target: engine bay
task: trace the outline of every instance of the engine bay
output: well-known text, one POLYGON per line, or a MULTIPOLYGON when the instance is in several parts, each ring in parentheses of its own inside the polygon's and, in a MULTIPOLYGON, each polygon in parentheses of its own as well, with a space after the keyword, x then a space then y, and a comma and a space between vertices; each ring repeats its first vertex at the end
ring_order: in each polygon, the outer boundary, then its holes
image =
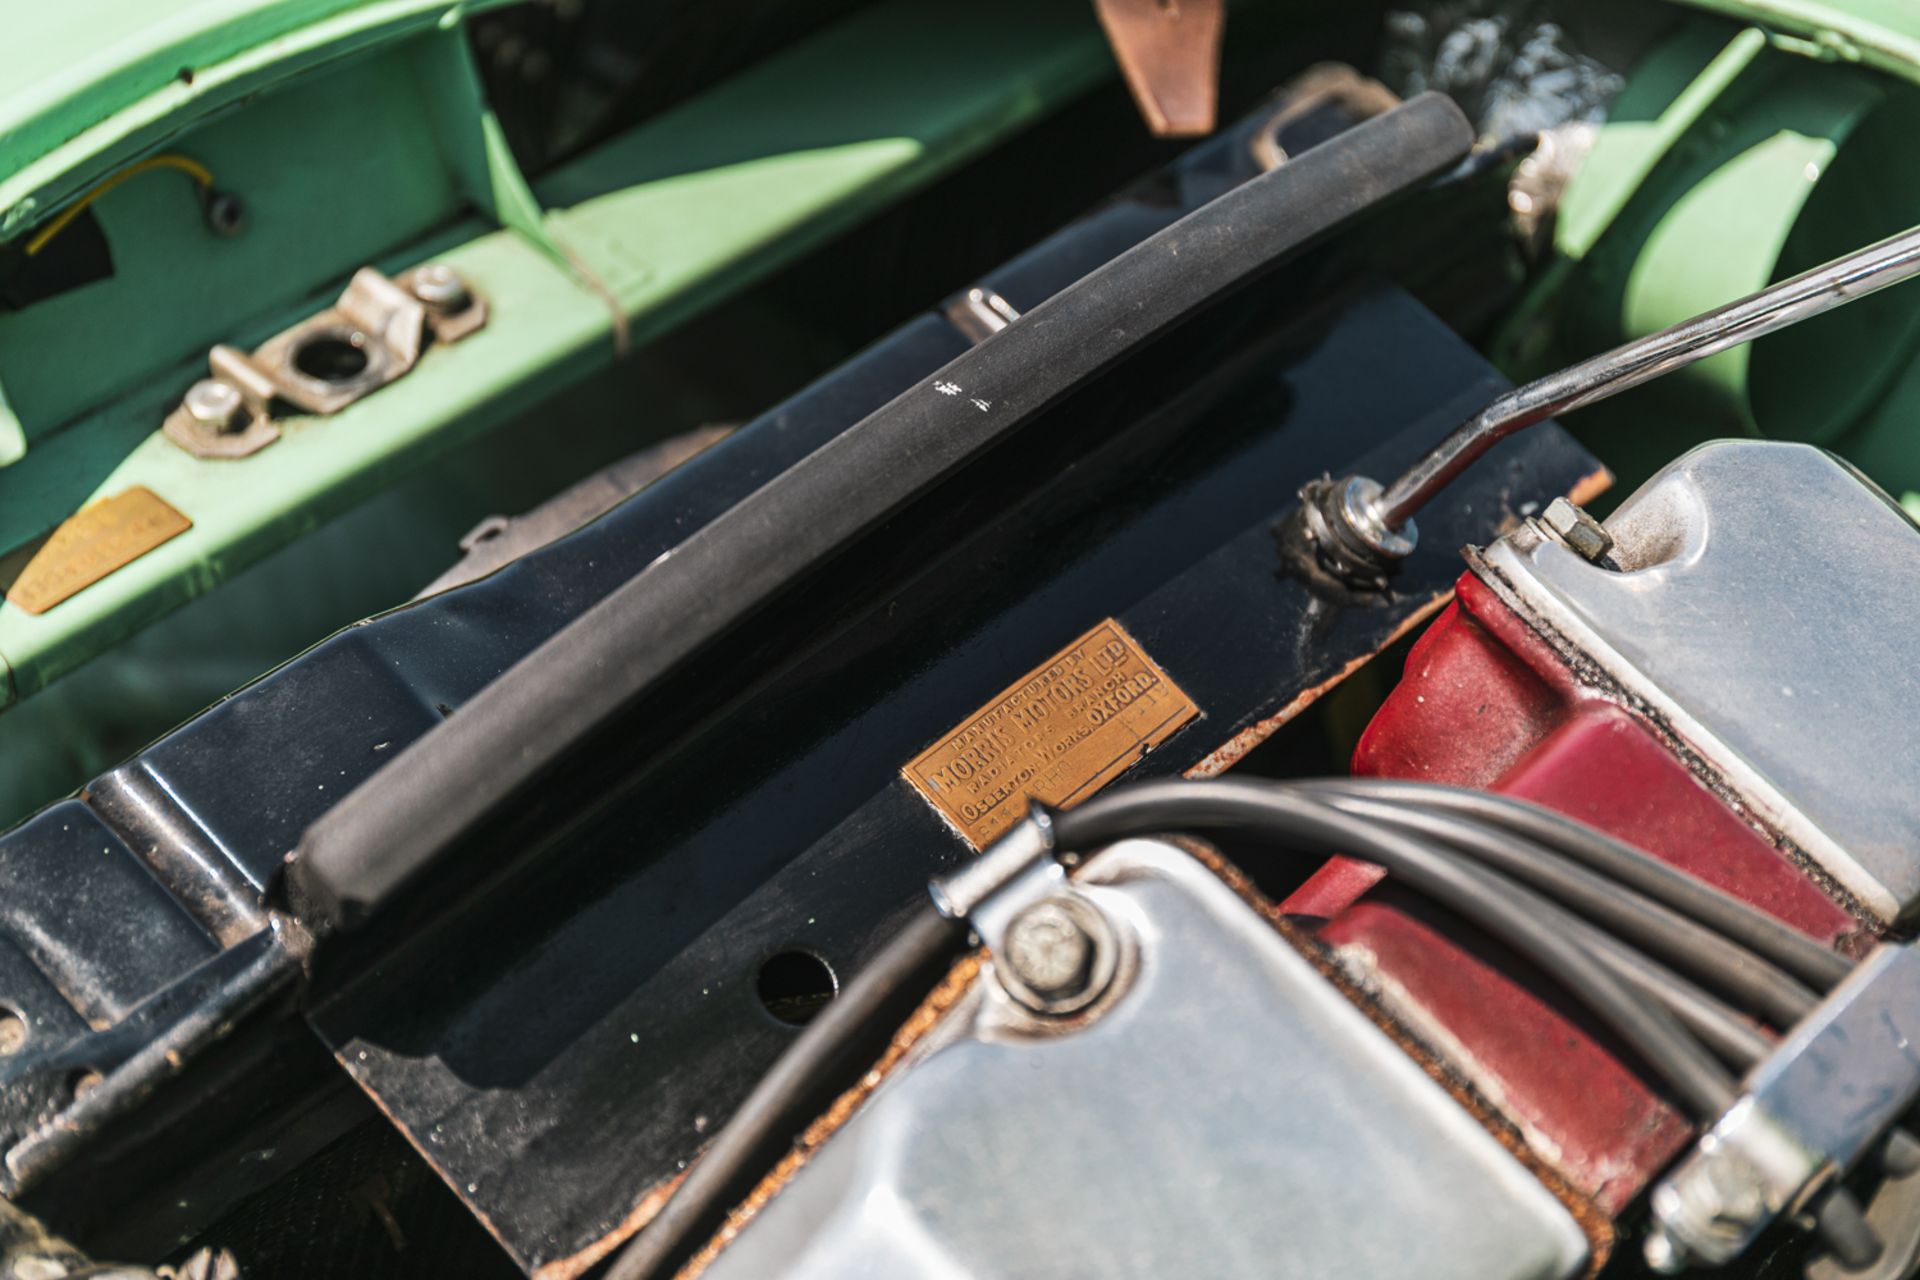
POLYGON ((0 1280, 474 1276, 621 1280, 1195 1276, 1895 1280, 1920 1273, 1920 961, 1920 805, 1909 782, 1920 578, 1920 456, 1907 444, 1920 212, 1900 138, 1920 77, 1898 13, 1724 4, 1331 6, 1106 0, 1073 14, 929 4, 615 6, 588 0, 218 28, 231 54, 120 105, 57 149, 58 113, 22 114, 0 251, 0 655, 0 1280), (333 102, 394 122, 362 168, 275 169, 333 102), (292 214, 288 193, 328 177, 359 211, 292 214), (78 335, 112 340, 92 383, 55 375, 78 335), (194 269, 173 333, 127 333, 194 269))

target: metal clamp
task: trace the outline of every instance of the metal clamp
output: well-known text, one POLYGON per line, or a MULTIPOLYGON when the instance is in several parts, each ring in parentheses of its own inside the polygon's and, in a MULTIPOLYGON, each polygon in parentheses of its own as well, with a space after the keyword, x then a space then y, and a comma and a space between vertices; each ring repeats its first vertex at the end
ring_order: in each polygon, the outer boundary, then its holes
POLYGON ((278 441, 282 431, 274 419, 277 405, 290 405, 304 413, 329 416, 412 370, 427 342, 454 343, 485 326, 488 306, 449 266, 430 263, 391 280, 369 267, 356 272, 336 304, 270 339, 249 354, 223 344, 209 351, 210 377, 194 384, 162 424, 164 435, 190 453, 202 458, 240 458, 278 441))
POLYGON ((948 919, 969 919, 980 905, 1011 882, 1031 871, 1062 877, 1064 873, 1055 860, 1052 815, 1044 806, 1032 805, 1027 817, 986 848, 979 857, 951 874, 930 881, 929 892, 936 909, 948 919))
POLYGON ((977 860, 949 876, 933 881, 929 888, 937 910, 951 919, 967 919, 993 958, 993 973, 1005 993, 1030 1012, 1055 1016, 1073 1014, 1090 1006, 1111 986, 1119 967, 1120 945, 1115 930, 1098 906, 1068 884, 1066 867, 1054 857, 1052 817, 1043 806, 1034 805, 1027 818, 987 848, 977 860))
POLYGON ((1694 1264, 1719 1266, 1738 1256, 1782 1213, 1799 1211, 1832 1178, 1850 1170, 1920 1097, 1920 952, 1903 945, 1882 945, 1843 982, 1747 1077, 1741 1097, 1699 1141, 1694 1151, 1656 1186, 1651 1200, 1655 1226, 1645 1245, 1649 1263, 1665 1273, 1694 1264))

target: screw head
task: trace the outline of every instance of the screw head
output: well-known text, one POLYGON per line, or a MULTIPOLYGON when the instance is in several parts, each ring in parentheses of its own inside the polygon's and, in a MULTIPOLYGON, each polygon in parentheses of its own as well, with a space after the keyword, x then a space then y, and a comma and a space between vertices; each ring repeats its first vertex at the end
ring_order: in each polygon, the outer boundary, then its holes
POLYGON ((1091 977, 1095 948, 1093 939, 1062 903, 1048 899, 1030 907, 1010 922, 1003 942, 1004 962, 1016 978, 1038 996, 1048 999, 1070 998, 1083 992, 1091 977))
POLYGON ((443 264, 433 263, 418 268, 411 276, 410 287, 415 297, 437 313, 448 314, 464 310, 470 301, 470 294, 464 282, 457 273, 443 264))
POLYGON ((239 198, 231 193, 217 190, 209 190, 203 195, 202 210, 204 223, 213 234, 223 238, 231 238, 244 229, 246 218, 245 206, 239 198))
POLYGON ((183 405, 190 417, 197 423, 213 431, 224 434, 240 430, 245 424, 245 406, 240 392, 229 383, 216 379, 204 379, 193 384, 183 399, 183 405))
POLYGON ((1596 561, 1609 552, 1615 544, 1612 536, 1602 525, 1581 508, 1564 498, 1555 498, 1539 517, 1543 526, 1578 555, 1591 562, 1596 561))

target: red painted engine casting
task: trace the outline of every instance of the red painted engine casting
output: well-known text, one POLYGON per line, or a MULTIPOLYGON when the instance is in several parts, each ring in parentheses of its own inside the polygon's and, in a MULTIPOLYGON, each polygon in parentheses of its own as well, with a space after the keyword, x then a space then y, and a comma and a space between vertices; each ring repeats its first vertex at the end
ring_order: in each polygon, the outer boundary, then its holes
MULTIPOLYGON (((1471 572, 1459 579, 1457 599, 1411 649, 1404 678, 1376 715, 1355 750, 1353 773, 1472 786, 1535 801, 1624 839, 1830 943, 1844 947, 1863 927, 1693 773, 1650 726, 1585 683, 1471 572)), ((1396 1014, 1454 1064, 1519 1128, 1536 1151, 1603 1209, 1620 1211, 1678 1151, 1691 1135, 1687 1123, 1617 1057, 1619 1051, 1549 984, 1530 979, 1527 965, 1395 890, 1371 864, 1342 859, 1328 863, 1282 905, 1290 915, 1323 920, 1320 936, 1380 987, 1396 1014)))

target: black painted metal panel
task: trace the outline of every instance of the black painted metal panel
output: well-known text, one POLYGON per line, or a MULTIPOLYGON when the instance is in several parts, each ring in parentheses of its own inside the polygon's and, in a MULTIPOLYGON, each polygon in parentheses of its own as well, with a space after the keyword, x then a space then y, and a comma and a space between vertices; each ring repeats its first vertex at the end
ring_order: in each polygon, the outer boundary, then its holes
POLYGON ((1464 409, 1504 386, 1468 348, 1403 293, 1380 287, 1300 310, 1284 282, 1137 375, 1121 374, 1072 404, 1030 444, 942 496, 937 530, 906 516, 824 588, 830 600, 795 603, 777 637, 787 661, 664 760, 649 760, 642 726, 582 767, 596 780, 632 775, 615 793, 557 789, 547 825, 566 814, 566 835, 484 901, 419 933, 320 1009, 319 1024, 346 1064, 528 1270, 576 1259, 615 1238, 646 1196, 670 1182, 794 1033, 760 1007, 753 978, 769 954, 803 948, 849 973, 922 892, 926 879, 970 852, 898 773, 904 762, 1100 618, 1115 615, 1204 712, 1129 776, 1184 772, 1373 652, 1443 599, 1460 567, 1454 547, 1494 536, 1520 500, 1564 492, 1597 467, 1553 427, 1511 443, 1434 514, 1390 604, 1344 608, 1317 601, 1286 573, 1272 534, 1298 484, 1325 469, 1392 472, 1464 409))

